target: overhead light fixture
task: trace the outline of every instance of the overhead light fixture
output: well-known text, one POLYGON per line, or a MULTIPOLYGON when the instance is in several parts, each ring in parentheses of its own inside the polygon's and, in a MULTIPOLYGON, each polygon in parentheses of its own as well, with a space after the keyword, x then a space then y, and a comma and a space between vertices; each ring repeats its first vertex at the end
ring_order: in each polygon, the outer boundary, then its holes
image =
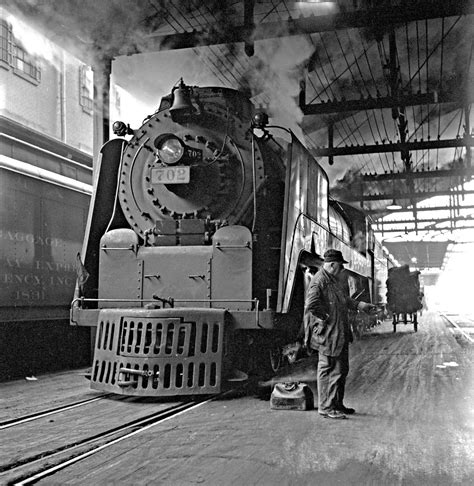
POLYGON ((393 199, 392 203, 387 206, 386 207, 387 210, 397 210, 402 209, 402 206, 398 204, 397 204, 395 199, 393 199))
POLYGON ((337 5, 337 0, 297 0, 294 5, 304 11, 305 10, 312 10, 318 6, 323 9, 328 10, 333 10, 337 5))

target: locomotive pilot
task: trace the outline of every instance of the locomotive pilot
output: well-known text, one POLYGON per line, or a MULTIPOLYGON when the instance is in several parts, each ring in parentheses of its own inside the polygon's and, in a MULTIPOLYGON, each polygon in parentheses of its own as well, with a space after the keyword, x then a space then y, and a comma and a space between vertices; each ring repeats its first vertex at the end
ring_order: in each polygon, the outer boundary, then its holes
POLYGON ((359 310, 369 313, 375 309, 375 305, 350 298, 338 279, 346 262, 339 250, 330 249, 325 252, 323 266, 313 277, 306 296, 304 318, 305 328, 310 330, 308 345, 319 352, 319 357, 317 374, 318 396, 318 413, 325 418, 340 419, 346 418, 346 414, 352 414, 356 411, 351 408, 346 408, 343 403, 346 378, 349 371, 349 344, 353 339, 348 317, 348 309, 359 310))

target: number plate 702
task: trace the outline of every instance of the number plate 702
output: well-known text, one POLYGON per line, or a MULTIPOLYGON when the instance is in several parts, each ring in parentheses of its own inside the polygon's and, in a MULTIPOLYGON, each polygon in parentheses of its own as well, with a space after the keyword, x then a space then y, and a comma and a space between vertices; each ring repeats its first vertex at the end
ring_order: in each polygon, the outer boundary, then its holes
POLYGON ((190 182, 190 166, 177 166, 175 167, 155 168, 151 170, 151 184, 185 184, 190 182))

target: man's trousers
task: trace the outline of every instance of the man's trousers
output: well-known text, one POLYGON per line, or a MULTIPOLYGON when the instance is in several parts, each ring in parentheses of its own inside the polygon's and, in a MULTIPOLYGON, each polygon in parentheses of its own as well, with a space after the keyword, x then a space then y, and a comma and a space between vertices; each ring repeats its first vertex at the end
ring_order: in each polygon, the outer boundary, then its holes
POLYGON ((332 410, 340 409, 343 405, 344 393, 346 380, 349 370, 349 345, 345 343, 340 355, 336 357, 326 356, 320 353, 319 356, 317 377, 318 391, 319 412, 328 412, 332 410))

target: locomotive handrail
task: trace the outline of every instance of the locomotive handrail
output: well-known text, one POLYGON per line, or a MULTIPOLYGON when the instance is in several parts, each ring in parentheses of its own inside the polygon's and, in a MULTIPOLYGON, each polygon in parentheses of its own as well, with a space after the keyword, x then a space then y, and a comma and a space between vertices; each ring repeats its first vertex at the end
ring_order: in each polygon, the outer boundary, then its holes
POLYGON ((133 299, 111 298, 93 298, 77 297, 72 300, 71 305, 72 306, 73 306, 78 302, 83 302, 81 303, 88 302, 156 302, 156 300, 154 299, 133 299))
POLYGON ((134 245, 130 245, 127 247, 107 247, 106 245, 102 245, 100 249, 104 251, 111 250, 121 250, 134 251, 134 245))
MULTIPOLYGON (((290 249, 288 257, 288 268, 286 268, 286 272, 283 272, 284 269, 280 269, 283 281, 281 284, 282 289, 281 296, 281 306, 283 307, 290 273, 291 267, 291 260, 293 255, 294 243, 296 234, 297 226, 301 217, 306 215, 303 211, 299 211, 294 223, 292 232, 291 243, 290 249)), ((281 254, 282 262, 280 266, 285 264, 286 258, 286 253, 288 245, 283 248, 281 254)), ((288 234, 286 232, 286 237, 288 234)))
MULTIPOLYGON (((252 303, 255 311, 255 322, 258 327, 263 328, 259 321, 259 299, 255 298, 256 299, 173 299, 173 303, 210 303, 214 302, 218 303, 221 302, 244 303, 252 303)), ((156 303, 156 298, 148 299, 129 299, 107 298, 93 298, 77 297, 72 300, 71 307, 73 307, 79 302, 83 303, 88 302, 117 302, 146 303, 144 302, 156 303)))
POLYGON ((221 249, 232 249, 247 248, 251 248, 250 242, 248 242, 244 245, 221 245, 218 241, 215 246, 216 248, 221 249))
MULTIPOLYGON (((92 298, 78 297, 74 298, 70 305, 74 305, 77 301, 86 302, 156 302, 156 299, 151 298, 151 299, 146 298, 140 299, 133 299, 111 298, 92 298)), ((259 299, 254 299, 172 299, 177 302, 183 303, 184 302, 232 302, 251 303, 255 304, 259 302, 259 299)))

